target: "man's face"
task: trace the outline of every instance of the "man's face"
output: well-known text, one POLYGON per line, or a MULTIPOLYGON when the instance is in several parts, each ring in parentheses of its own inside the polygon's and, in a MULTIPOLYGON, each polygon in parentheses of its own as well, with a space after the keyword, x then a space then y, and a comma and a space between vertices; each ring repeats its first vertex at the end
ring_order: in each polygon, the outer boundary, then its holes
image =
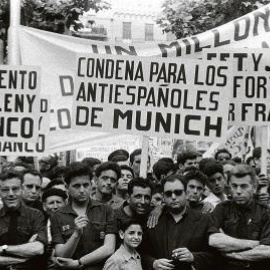
MULTIPOLYGON (((133 170, 134 174, 134 177, 139 177, 140 173, 141 156, 141 155, 140 153, 138 156, 137 154, 134 158, 134 161, 132 165, 131 166, 133 170)), ((149 169, 150 165, 149 159, 148 157, 147 165, 147 169, 149 169)))
POLYGON ((224 191, 225 186, 226 184, 226 180, 224 176, 220 173, 218 172, 208 177, 207 183, 209 188, 213 194, 217 195, 221 195, 224 191))
POLYGON ((193 202, 199 202, 203 193, 204 189, 204 185, 202 183, 195 179, 191 179, 193 180, 189 180, 188 185, 187 183, 186 196, 188 201, 193 202))
POLYGON ((174 213, 180 213, 184 210, 186 203, 186 197, 184 187, 182 183, 178 180, 176 180, 172 182, 166 182, 164 186, 164 202, 166 206, 169 210, 170 211, 174 213))
POLYGON ((33 202, 39 200, 41 189, 42 182, 39 176, 37 175, 33 175, 29 173, 28 173, 24 175, 23 190, 22 195, 23 199, 27 202, 33 202))
POLYGON ((126 190, 126 192, 128 188, 128 184, 133 177, 132 173, 128 170, 122 169, 121 172, 121 176, 118 181, 117 189, 120 190, 126 190))
POLYGON ((62 197, 54 195, 54 196, 47 197, 44 203, 43 202, 43 207, 45 211, 49 214, 52 214, 58 211, 61 207, 65 206, 65 201, 62 197))
POLYGON ((4 205, 8 208, 10 209, 14 209, 18 208, 20 204, 20 200, 22 192, 21 180, 17 178, 11 178, 13 179, 8 179, 4 181, 0 180, 0 196, 4 205))
POLYGON ((130 207, 133 212, 134 213, 139 216, 141 216, 148 215, 150 210, 151 195, 151 191, 150 187, 148 187, 144 188, 139 186, 135 186, 134 185, 132 194, 129 196, 128 201, 130 207))
POLYGON ((117 174, 115 171, 111 170, 105 170, 107 171, 102 171, 100 175, 97 180, 97 190, 102 194, 107 195, 111 195, 115 189, 115 188, 117 184, 117 174))
POLYGON ((154 207, 161 205, 163 201, 163 195, 160 193, 156 193, 154 194, 153 195, 151 201, 151 206, 154 207))
POLYGON ((192 167, 194 167, 198 168, 198 163, 197 158, 193 159, 187 159, 184 164, 184 169, 192 167))
POLYGON ((235 176, 231 176, 230 183, 229 183, 231 190, 231 194, 234 202, 239 205, 245 205, 252 201, 253 199, 254 194, 256 190, 255 185, 256 184, 252 183, 251 177, 248 175, 245 176, 240 178, 238 178, 235 176))
POLYGON ((74 201, 75 202, 79 204, 83 204, 87 202, 89 200, 91 187, 90 177, 87 175, 83 176, 77 176, 72 178, 68 187, 69 194, 70 196, 74 201))

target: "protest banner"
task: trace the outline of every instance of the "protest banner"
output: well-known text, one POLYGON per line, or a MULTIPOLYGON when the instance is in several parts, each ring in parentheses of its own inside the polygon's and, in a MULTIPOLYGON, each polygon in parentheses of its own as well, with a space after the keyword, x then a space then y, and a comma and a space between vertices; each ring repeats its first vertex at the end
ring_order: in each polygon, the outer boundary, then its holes
POLYGON ((48 154, 49 148, 49 140, 50 118, 50 110, 49 99, 41 96, 40 100, 39 111, 38 126, 38 130, 37 141, 20 141, 0 140, 0 155, 5 155, 10 156, 14 155, 27 156, 42 156, 48 154))
POLYGON ((229 124, 234 125, 261 126, 270 124, 270 95, 269 91, 270 87, 270 58, 269 49, 227 49, 217 50, 219 49, 211 50, 213 49, 204 51, 203 59, 217 59, 225 62, 229 62, 233 64, 232 73, 230 76, 232 80, 232 99, 230 103, 229 116, 229 124))
POLYGON ((206 63, 200 60, 180 59, 145 58, 86 54, 78 54, 73 113, 73 129, 100 131, 119 133, 127 133, 161 137, 200 139, 215 141, 223 141, 227 128, 227 116, 223 113, 228 111, 229 92, 224 90, 231 87, 229 77, 229 64, 223 65, 218 61, 210 61, 206 63))
POLYGON ((87 53, 115 55, 122 55, 171 57, 187 56, 198 57, 201 55, 203 48, 227 47, 240 48, 248 47, 255 48, 270 48, 270 5, 267 5, 255 11, 233 21, 201 34, 183 39, 170 42, 160 43, 141 43, 131 44, 91 41, 24 27, 18 27, 22 64, 37 64, 42 66, 43 73, 42 80, 42 92, 52 96, 51 125, 50 137, 52 137, 50 151, 63 151, 77 148, 89 144, 90 141, 102 138, 107 138, 114 135, 101 133, 75 131, 71 130, 71 117, 72 97, 74 90, 74 80, 73 75, 75 71, 76 52, 87 53))
POLYGON ((37 134, 39 117, 40 95, 40 70, 38 67, 22 66, 4 66, 0 66, 0 136, 1 142, 7 141, 26 142, 37 142, 37 134))

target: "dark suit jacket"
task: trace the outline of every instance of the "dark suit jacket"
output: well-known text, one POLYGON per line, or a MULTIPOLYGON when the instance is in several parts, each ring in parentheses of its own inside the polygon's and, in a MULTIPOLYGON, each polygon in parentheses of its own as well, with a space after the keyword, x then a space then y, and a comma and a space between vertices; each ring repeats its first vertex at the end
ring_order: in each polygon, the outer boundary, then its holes
MULTIPOLYGON (((170 250, 171 245, 170 241, 174 241, 174 248, 185 247, 191 251, 195 260, 194 265, 197 270, 202 270, 206 269, 208 270, 213 266, 214 252, 208 245, 208 236, 207 232, 211 225, 209 216, 201 214, 200 212, 188 209, 179 222, 183 222, 181 226, 182 230, 177 233, 177 239, 169 239, 168 224, 168 219, 172 217, 170 215, 165 208, 156 227, 152 229, 147 229, 143 236, 142 253, 142 257, 143 269, 152 269, 154 260, 164 258, 171 259, 172 250, 170 250)), ((191 263, 175 262, 175 269, 187 270, 191 270, 191 263)))

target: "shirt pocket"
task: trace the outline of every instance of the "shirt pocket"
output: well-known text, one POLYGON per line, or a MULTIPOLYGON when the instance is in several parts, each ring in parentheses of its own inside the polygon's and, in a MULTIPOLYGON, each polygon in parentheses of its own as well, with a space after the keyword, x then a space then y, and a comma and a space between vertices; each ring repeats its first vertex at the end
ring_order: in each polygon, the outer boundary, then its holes
POLYGON ((258 240, 260 239, 261 229, 260 223, 254 220, 252 220, 248 223, 247 227, 248 225, 248 232, 249 236, 251 239, 252 240, 258 240))
POLYGON ((24 239, 22 240, 28 242, 33 235, 32 236, 32 231, 31 227, 23 226, 18 226, 18 232, 21 237, 19 238, 24 239))
POLYGON ((101 222, 91 222, 92 224, 92 233, 93 241, 98 242, 99 242, 103 243, 105 238, 106 224, 107 223, 101 222))

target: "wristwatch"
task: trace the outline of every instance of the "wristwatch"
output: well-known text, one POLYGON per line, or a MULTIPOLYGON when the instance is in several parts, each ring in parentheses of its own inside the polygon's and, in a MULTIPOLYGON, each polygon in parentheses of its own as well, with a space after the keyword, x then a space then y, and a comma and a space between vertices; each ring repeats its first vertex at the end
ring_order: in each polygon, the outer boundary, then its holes
POLYGON ((6 250, 8 247, 8 245, 5 245, 1 246, 1 255, 7 255, 7 251, 6 250))

